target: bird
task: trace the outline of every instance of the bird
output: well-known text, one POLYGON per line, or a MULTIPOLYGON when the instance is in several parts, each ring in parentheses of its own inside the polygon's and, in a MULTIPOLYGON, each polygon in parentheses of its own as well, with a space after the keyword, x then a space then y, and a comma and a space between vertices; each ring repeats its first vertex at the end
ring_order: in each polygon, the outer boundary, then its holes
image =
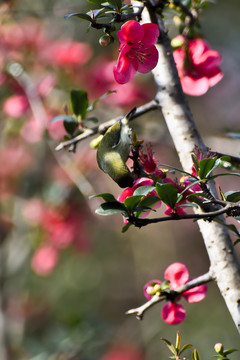
POLYGON ((103 137, 98 147, 97 154, 97 159, 98 165, 101 170, 109 175, 119 186, 123 188, 130 187, 133 185, 134 178, 126 164, 130 153, 131 137, 130 137, 132 132, 129 126, 129 119, 136 113, 136 108, 134 108, 124 117, 111 126, 106 132, 103 137))

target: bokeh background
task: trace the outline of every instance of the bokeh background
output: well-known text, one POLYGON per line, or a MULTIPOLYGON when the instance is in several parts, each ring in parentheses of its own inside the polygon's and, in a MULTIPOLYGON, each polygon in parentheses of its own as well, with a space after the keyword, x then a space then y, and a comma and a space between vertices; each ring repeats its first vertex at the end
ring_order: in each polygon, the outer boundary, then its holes
MULTIPOLYGON (((208 284, 208 297, 199 304, 184 304, 187 310, 186 320, 179 326, 168 326, 161 318, 161 303, 155 306, 145 314, 143 321, 137 321, 134 316, 125 316, 126 311, 145 302, 141 287, 151 279, 162 279, 165 268, 175 261, 186 263, 192 278, 208 271, 209 261, 196 223, 189 222, 156 224, 142 230, 131 228, 125 234, 121 234, 122 222, 121 216, 101 217, 94 213, 100 199, 89 199, 90 195, 111 191, 116 197, 121 189, 97 169, 95 150, 89 148, 89 139, 79 143, 74 154, 67 151, 56 152, 55 147, 63 139, 65 132, 62 122, 48 123, 52 117, 70 111, 69 92, 73 89, 84 89, 88 91, 90 103, 108 90, 117 90, 97 106, 94 115, 102 122, 124 113, 133 107, 151 99, 155 91, 151 75, 139 76, 127 86, 119 86, 113 81, 112 66, 118 55, 118 42, 106 48, 99 47, 98 40, 103 33, 94 29, 87 33, 87 23, 77 18, 64 19, 64 14, 87 11, 91 7, 87 1, 45 0, 40 1, 18 0, 0 2, 0 188, 0 231, 1 241, 0 264, 0 360, 71 360, 146 360, 167 359, 170 354, 160 338, 164 337, 174 342, 177 330, 181 332, 183 343, 190 343, 198 349, 203 359, 210 359, 214 352, 213 347, 216 342, 223 342, 226 348, 240 348, 239 336, 215 284, 208 284)), ((219 0, 209 6, 202 15, 203 32, 213 48, 222 54, 223 80, 202 97, 188 99, 193 115, 206 144, 213 150, 237 156, 240 150, 240 141, 227 137, 227 132, 240 131, 239 115, 240 111, 240 85, 239 0, 219 0)), ((165 125, 158 113, 154 112, 132 122, 132 127, 147 144, 151 142, 157 160, 179 167, 178 159, 165 125)), ((223 191, 239 190, 239 180, 234 177, 219 181, 223 191)), ((168 20, 170 34, 174 34, 172 23, 168 20)), ((239 352, 230 358, 239 360, 239 352)))

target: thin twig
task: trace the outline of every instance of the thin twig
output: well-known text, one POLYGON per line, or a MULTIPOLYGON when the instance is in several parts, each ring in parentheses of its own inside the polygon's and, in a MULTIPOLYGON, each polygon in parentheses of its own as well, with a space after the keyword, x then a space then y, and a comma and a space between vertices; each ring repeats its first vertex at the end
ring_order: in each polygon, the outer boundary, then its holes
MULTIPOLYGON (((234 212, 236 211, 240 212, 240 205, 229 203, 227 203, 225 207, 217 210, 205 213, 197 214, 199 213, 193 214, 188 214, 182 215, 174 214, 171 216, 162 217, 158 218, 148 218, 150 219, 144 218, 140 218, 132 217, 128 218, 128 221, 137 227, 141 228, 142 227, 150 224, 168 221, 175 220, 183 220, 190 219, 197 220, 204 219, 208 221, 210 221, 214 219, 214 218, 223 214, 227 214, 229 215, 234 212)), ((216 203, 220 203, 217 200, 216 203)))
POLYGON ((186 291, 200 285, 205 284, 213 280, 212 276, 211 275, 209 271, 208 273, 207 273, 196 278, 179 287, 174 290, 170 291, 170 293, 165 292, 165 294, 163 295, 155 295, 148 301, 139 307, 131 309, 126 312, 127 315, 134 314, 136 314, 136 318, 139 320, 142 320, 144 314, 146 310, 147 310, 154 305, 164 300, 167 300, 169 297, 173 299, 180 295, 186 291))
MULTIPOLYGON (((118 121, 122 119, 123 115, 118 117, 114 118, 103 123, 91 129, 84 129, 84 132, 80 134, 74 138, 70 140, 62 142, 56 147, 56 151, 62 150, 63 148, 68 147, 81 141, 91 136, 93 136, 97 134, 104 134, 108 128, 118 121)), ((135 114, 131 117, 130 121, 148 112, 156 109, 159 108, 157 101, 153 100, 137 108, 135 114)))

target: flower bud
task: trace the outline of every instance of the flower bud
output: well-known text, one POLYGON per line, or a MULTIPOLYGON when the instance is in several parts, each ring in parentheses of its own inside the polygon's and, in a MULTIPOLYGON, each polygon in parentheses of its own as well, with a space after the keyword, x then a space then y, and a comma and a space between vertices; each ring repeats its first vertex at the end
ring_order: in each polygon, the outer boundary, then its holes
POLYGON ((112 44, 113 38, 111 36, 107 35, 103 35, 99 40, 99 44, 103 47, 108 46, 111 42, 112 44))
POLYGON ((221 343, 216 343, 214 347, 215 351, 220 354, 222 353, 223 349, 223 344, 221 343))

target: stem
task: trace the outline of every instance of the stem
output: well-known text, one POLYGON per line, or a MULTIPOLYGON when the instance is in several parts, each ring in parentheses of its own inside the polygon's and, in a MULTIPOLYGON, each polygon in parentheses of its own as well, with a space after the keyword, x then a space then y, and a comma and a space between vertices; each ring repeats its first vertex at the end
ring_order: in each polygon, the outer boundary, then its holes
POLYGON ((174 290, 170 291, 170 295, 168 292, 166 295, 160 295, 162 296, 155 295, 148 301, 142 305, 140 307, 131 309, 126 312, 126 314, 136 314, 136 318, 139 320, 142 320, 144 314, 146 310, 147 310, 154 305, 161 301, 166 300, 169 296, 169 295, 173 298, 174 298, 180 295, 184 292, 190 289, 200 285, 205 284, 213 280, 211 276, 210 272, 207 273, 196 278, 179 287, 174 290))
MULTIPOLYGON (((104 134, 110 126, 111 126, 115 123, 123 118, 123 116, 119 116, 119 117, 112 119, 101 124, 91 129, 85 129, 84 132, 72 139, 67 141, 62 142, 57 146, 55 150, 58 151, 77 143, 91 136, 93 136, 97 134, 104 134)), ((131 116, 130 121, 148 112, 156 109, 159 108, 158 103, 154 100, 151 101, 137 108, 135 113, 131 116)))
POLYGON ((201 213, 189 214, 181 215, 175 214, 175 215, 157 218, 145 218, 147 219, 141 218, 137 218, 129 219, 129 221, 139 228, 150 224, 168 221, 177 220, 182 220, 191 219, 196 220, 203 219, 209 221, 213 220, 216 217, 225 213, 229 213, 237 208, 240 212, 240 206, 236 205, 227 204, 224 208, 218 209, 218 210, 205 213, 201 213))
MULTIPOLYGON (((157 86, 157 93, 156 98, 161 108, 162 112, 181 162, 182 166, 185 171, 191 171, 192 162, 191 155, 196 145, 203 153, 207 153, 207 148, 203 142, 197 129, 183 93, 172 53, 172 50, 169 38, 163 22, 158 15, 153 12, 150 2, 147 0, 146 8, 143 13, 143 22, 147 23, 152 22, 158 24, 160 31, 160 38, 157 47, 159 54, 159 63, 153 71, 154 78, 157 86)), ((240 334, 240 266, 228 232, 224 226, 215 222, 208 223, 199 219, 198 223, 203 237, 210 262, 210 270, 211 276, 215 279, 221 293, 237 328, 240 334)), ((211 193, 216 197, 216 189, 213 181, 209 184, 211 193)))

